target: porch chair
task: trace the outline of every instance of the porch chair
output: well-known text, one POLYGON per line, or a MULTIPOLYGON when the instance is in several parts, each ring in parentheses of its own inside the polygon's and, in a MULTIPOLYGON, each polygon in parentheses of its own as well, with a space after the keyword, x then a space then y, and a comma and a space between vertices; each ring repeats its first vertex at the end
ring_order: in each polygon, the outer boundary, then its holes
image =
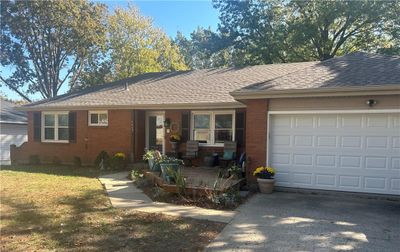
POLYGON ((198 157, 199 145, 198 141, 187 141, 186 144, 186 152, 184 156, 181 158, 184 160, 188 160, 188 166, 192 166, 192 160, 197 158, 198 157))
POLYGON ((224 143, 224 150, 223 157, 219 160, 222 161, 226 164, 224 166, 225 168, 236 159, 237 143, 232 141, 227 141, 225 142, 224 143))

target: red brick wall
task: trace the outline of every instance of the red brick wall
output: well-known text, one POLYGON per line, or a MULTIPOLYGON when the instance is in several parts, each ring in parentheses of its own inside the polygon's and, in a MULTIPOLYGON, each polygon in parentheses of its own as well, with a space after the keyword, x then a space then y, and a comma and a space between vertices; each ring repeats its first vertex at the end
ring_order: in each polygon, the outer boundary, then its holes
POLYGON ((55 157, 59 158, 62 163, 72 163, 75 155, 80 157, 83 164, 93 164, 93 161, 101 150, 106 150, 109 154, 113 154, 117 152, 123 152, 129 158, 131 155, 132 137, 131 130, 132 110, 108 110, 109 121, 109 125, 105 127, 88 126, 88 111, 77 111, 77 136, 76 143, 45 143, 33 141, 33 112, 28 112, 28 142, 24 143, 20 148, 16 148, 12 154, 12 158, 18 162, 23 163, 28 161, 30 155, 39 155, 42 162, 52 162, 55 157))
MULTIPOLYGON (((124 152, 129 159, 133 158, 135 162, 141 161, 145 146, 145 121, 146 119, 144 110, 108 110, 109 126, 105 127, 88 126, 88 111, 77 111, 77 139, 76 143, 50 143, 34 142, 33 137, 33 112, 28 112, 28 142, 24 143, 20 148, 13 149, 12 154, 12 159, 22 163, 28 162, 31 155, 39 155, 42 162, 52 163, 54 157, 59 158, 62 163, 72 163, 75 155, 80 157, 83 164, 91 165, 100 151, 105 150, 110 154, 118 152, 124 152), (132 119, 134 127, 134 133, 132 137, 132 119)), ((185 110, 166 110, 165 115, 171 122, 171 127, 181 134, 182 118, 182 114, 185 110)), ((223 152, 223 147, 200 147, 199 157, 208 152, 223 152)), ((174 130, 172 128, 169 133, 165 132, 165 143, 166 153, 171 152, 171 146, 169 142, 169 137, 174 130)), ((179 147, 179 152, 185 153, 185 143, 181 143, 179 147)), ((194 163, 202 164, 201 158, 194 163)), ((242 150, 238 150, 239 155, 242 150)))
POLYGON ((244 102, 247 106, 246 117, 246 145, 247 167, 246 172, 247 178, 249 183, 253 183, 256 181, 252 174, 257 167, 266 165, 266 152, 267 130, 267 123, 268 101, 264 99, 258 100, 249 100, 244 102))

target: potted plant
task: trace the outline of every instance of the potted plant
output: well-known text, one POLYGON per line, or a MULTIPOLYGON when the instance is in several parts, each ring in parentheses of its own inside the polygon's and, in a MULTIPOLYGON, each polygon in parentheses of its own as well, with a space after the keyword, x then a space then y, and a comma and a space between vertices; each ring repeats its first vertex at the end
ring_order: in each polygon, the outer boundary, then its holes
POLYGON ((272 193, 274 187, 275 179, 274 181, 275 170, 271 167, 262 167, 263 166, 256 168, 256 169, 253 173, 254 176, 257 177, 257 181, 259 186, 260 192, 265 193, 272 193))
POLYGON ((159 151, 157 150, 148 150, 143 156, 143 160, 148 161, 150 171, 160 171, 160 167, 158 162, 156 161, 161 158, 161 155, 159 151))
POLYGON ((178 171, 180 165, 183 165, 183 160, 175 158, 176 157, 171 157, 164 155, 161 156, 161 157, 157 162, 159 165, 161 169, 161 172, 163 179, 169 183, 171 183, 173 177, 171 176, 171 172, 174 171, 178 171))
POLYGON ((177 133, 176 132, 171 134, 169 140, 170 138, 170 142, 172 150, 175 153, 177 153, 178 146, 180 141, 181 141, 181 136, 177 133))

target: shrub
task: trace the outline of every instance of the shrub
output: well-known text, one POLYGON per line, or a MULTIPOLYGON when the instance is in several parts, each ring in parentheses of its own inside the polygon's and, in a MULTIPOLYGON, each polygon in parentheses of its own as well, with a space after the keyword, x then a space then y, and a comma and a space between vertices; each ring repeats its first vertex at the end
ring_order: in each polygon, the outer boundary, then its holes
POLYGON ((61 163, 61 159, 59 157, 55 156, 53 156, 52 163, 54 165, 60 165, 61 163))
POLYGON ((178 194, 181 196, 185 195, 186 184, 186 180, 183 174, 180 169, 176 171, 170 168, 168 170, 169 175, 173 178, 173 182, 174 182, 178 189, 178 194))
POLYGON ((226 207, 231 207, 236 206, 239 204, 240 200, 239 189, 235 187, 231 187, 226 190, 227 191, 223 191, 221 190, 227 186, 230 182, 232 178, 232 177, 229 178, 224 180, 220 175, 215 181, 211 190, 206 191, 207 197, 208 199, 216 205, 222 205, 226 207))
POLYGON ((105 151, 104 150, 99 153, 94 162, 94 165, 99 168, 102 169, 100 168, 108 169, 110 166, 110 158, 109 154, 105 151))
POLYGON ((37 165, 41 163, 40 160, 40 159, 39 155, 30 155, 29 158, 29 164, 37 165))
POLYGON ((143 156, 143 160, 146 161, 152 160, 156 161, 162 158, 162 156, 160 152, 161 151, 155 150, 147 150, 143 156))
POLYGON ((241 167, 240 167, 236 165, 232 165, 228 170, 230 175, 235 177, 236 178, 241 178, 242 176, 242 171, 241 167))
POLYGON ((77 156, 74 156, 73 161, 74 166, 79 167, 83 166, 82 165, 81 158, 77 156))
POLYGON ((111 159, 111 168, 117 170, 126 168, 127 162, 127 160, 125 154, 121 152, 117 152, 111 159))

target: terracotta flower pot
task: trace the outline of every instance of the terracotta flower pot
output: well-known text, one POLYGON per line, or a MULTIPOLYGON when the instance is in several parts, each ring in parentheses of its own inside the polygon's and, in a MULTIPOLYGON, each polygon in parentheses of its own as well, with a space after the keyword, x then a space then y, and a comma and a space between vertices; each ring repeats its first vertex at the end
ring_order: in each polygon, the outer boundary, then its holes
POLYGON ((257 178, 257 180, 259 187, 261 193, 269 194, 273 192, 274 185, 275 181, 274 179, 265 179, 257 178))

